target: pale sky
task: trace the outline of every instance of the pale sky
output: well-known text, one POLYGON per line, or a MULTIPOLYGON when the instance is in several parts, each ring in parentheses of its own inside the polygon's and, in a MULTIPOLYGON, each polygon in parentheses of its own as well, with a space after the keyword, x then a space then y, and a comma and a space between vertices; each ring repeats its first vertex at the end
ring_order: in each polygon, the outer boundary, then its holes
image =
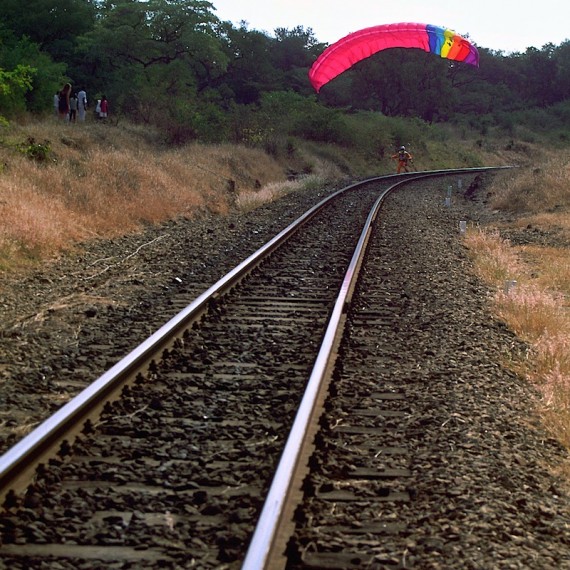
POLYGON ((478 46, 508 53, 525 51, 527 47, 541 48, 547 43, 558 45, 570 38, 570 0, 470 0, 404 0, 400 2, 379 0, 210 0, 216 9, 215 13, 220 19, 238 24, 243 20, 247 22, 248 28, 262 31, 272 35, 276 28, 292 29, 297 26, 312 29, 318 41, 329 44, 359 29, 376 25, 403 22, 425 23, 449 28, 461 35, 468 35, 470 40, 478 46))

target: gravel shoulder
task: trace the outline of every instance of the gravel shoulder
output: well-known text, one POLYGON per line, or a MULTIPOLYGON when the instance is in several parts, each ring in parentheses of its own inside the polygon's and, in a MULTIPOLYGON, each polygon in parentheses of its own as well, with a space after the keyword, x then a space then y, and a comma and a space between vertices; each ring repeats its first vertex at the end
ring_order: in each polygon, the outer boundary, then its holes
POLYGON ((192 219, 179 219, 118 239, 87 243, 72 253, 46 263, 24 277, 3 276, 0 280, 0 451, 4 452, 72 397, 113 365, 178 312, 173 306, 173 298, 185 296, 192 300, 334 189, 323 189, 302 193, 289 194, 275 202, 246 213, 234 212, 227 216, 201 215, 192 219))
MULTIPOLYGON (((246 213, 234 212, 227 216, 202 215, 193 219, 179 219, 118 239, 84 244, 74 252, 46 263, 24 277, 0 277, 0 453, 4 451, 115 363, 177 312, 172 305, 172 297, 186 295, 193 299, 309 208, 334 190, 330 188, 289 194, 274 202, 246 213)), ((485 175, 472 180, 464 193, 469 198, 456 205, 458 218, 485 224, 497 218, 485 205, 485 175)), ((529 228, 525 240, 536 238, 536 232, 529 228)))
MULTIPOLYGON (((396 338, 404 353, 409 346, 408 332, 422 322, 426 332, 399 366, 424 406, 413 411, 429 418, 411 426, 408 436, 417 448, 416 471, 434 473, 427 487, 415 487, 422 523, 404 546, 411 556, 431 562, 425 568, 468 568, 570 568, 568 556, 568 494, 552 470, 567 458, 567 452, 541 428, 533 406, 535 392, 523 379, 504 369, 503 354, 526 350, 511 331, 486 311, 486 288, 470 273, 469 260, 455 236, 440 237, 442 216, 472 223, 501 225, 500 215, 489 210, 485 201, 486 176, 475 176, 466 183, 465 197, 454 199, 451 211, 433 215, 434 230, 427 215, 419 227, 408 221, 421 236, 415 263, 421 270, 393 287, 403 308, 419 288, 418 279, 426 286, 414 315, 408 308, 396 338), (452 301, 465 324, 441 317, 450 309, 437 306, 457 282, 452 301), (425 271, 422 259, 441 241, 439 259, 425 271), (428 365, 419 371, 413 355, 422 351, 428 365), (433 348, 434 329, 442 337, 441 347, 433 348), (448 353, 463 355, 455 362, 449 362, 448 353), (424 389, 428 381, 433 390, 424 389)), ((333 189, 290 194, 273 203, 250 212, 176 220, 124 238, 87 244, 77 251, 44 265, 25 277, 0 279, 0 449, 1 453, 126 354, 177 312, 172 299, 185 295, 193 299, 333 189)), ((518 241, 555 244, 558 236, 529 230, 517 230, 518 241)), ((394 259, 385 261, 387 273, 407 252, 393 251, 394 259)), ((443 205, 446 184, 439 183, 443 205)), ((413 256, 408 257, 409 272, 413 272, 413 256)), ((402 230, 402 219, 392 233, 402 230)))

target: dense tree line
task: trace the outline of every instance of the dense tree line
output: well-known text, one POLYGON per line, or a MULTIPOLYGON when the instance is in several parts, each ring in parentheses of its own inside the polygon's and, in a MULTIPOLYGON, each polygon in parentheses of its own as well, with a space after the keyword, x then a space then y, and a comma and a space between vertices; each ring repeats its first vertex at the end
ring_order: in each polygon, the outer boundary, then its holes
POLYGON ((313 92, 307 77, 308 68, 325 47, 308 28, 276 29, 272 35, 219 20, 212 2, 201 0, 0 0, 0 116, 10 118, 22 112, 45 113, 51 106, 54 93, 67 81, 86 88, 91 98, 105 93, 111 103, 112 114, 160 127, 174 143, 190 140, 255 140, 270 122, 273 128, 319 140, 339 139, 338 113, 370 111, 389 116, 416 117, 424 121, 467 121, 483 130, 488 122, 500 124, 507 129, 529 112, 542 112, 566 127, 570 118, 570 42, 528 49, 523 53, 507 54, 480 48, 480 68, 451 62, 414 50, 390 50, 364 61, 323 88, 318 96, 313 92))

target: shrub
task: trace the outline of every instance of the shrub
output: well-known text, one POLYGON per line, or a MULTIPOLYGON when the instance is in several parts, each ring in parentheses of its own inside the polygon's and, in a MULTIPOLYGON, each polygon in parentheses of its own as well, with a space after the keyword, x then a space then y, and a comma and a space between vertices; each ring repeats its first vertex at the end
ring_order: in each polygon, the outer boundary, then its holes
POLYGON ((39 162, 46 162, 50 157, 52 152, 50 141, 46 140, 42 143, 37 143, 33 137, 28 137, 25 143, 20 143, 17 147, 19 151, 30 159, 39 162))

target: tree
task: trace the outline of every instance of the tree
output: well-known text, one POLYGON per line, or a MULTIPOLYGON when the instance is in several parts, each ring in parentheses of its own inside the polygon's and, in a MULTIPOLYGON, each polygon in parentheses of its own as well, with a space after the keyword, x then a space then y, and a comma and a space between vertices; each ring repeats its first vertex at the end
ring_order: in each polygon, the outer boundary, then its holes
POLYGON ((308 94, 312 94, 312 88, 307 77, 308 71, 318 52, 322 51, 323 45, 318 42, 311 28, 305 29, 301 25, 290 30, 278 27, 275 31, 275 38, 271 44, 270 57, 273 67, 281 72, 280 86, 276 89, 291 89, 297 92, 308 94))
POLYGON ((557 94, 557 101, 562 101, 570 98, 570 41, 564 41, 555 51, 554 56, 556 64, 557 72, 556 88, 557 94))
POLYGON ((3 86, 0 98, 0 107, 5 115, 9 117, 18 112, 29 111, 40 112, 52 106, 54 92, 60 88, 65 68, 64 64, 55 63, 47 53, 42 52, 37 45, 25 37, 17 39, 11 31, 0 28, 0 67, 3 73, 3 86))
MULTIPOLYGON (((351 105, 360 109, 378 111, 389 116, 416 116, 430 122, 434 120, 449 117, 455 98, 455 94, 446 71, 451 64, 446 60, 426 54, 418 50, 394 49, 384 51, 381 55, 363 60, 346 73, 351 77, 350 100, 351 105)), ((328 87, 329 84, 323 88, 323 94, 328 87)))
MULTIPOLYGON (((0 68, 0 108, 5 112, 12 113, 19 110, 25 110, 24 101, 24 95, 31 87, 31 80, 36 70, 28 66, 18 65, 16 68, 10 71, 0 68)), ((0 113, 0 124, 5 122, 6 118, 0 113)))
POLYGON ((554 45, 548 44, 541 50, 534 48, 528 48, 522 60, 525 68, 525 77, 526 81, 522 87, 522 91, 527 102, 534 106, 545 107, 557 101, 553 88, 556 84, 557 74, 557 66, 554 56, 554 45))
MULTIPOLYGON (((95 89, 111 96, 116 108, 120 108, 136 119, 146 121, 167 121, 174 118, 174 108, 179 108, 175 101, 195 100, 197 94, 225 69, 226 59, 214 30, 215 25, 218 21, 211 11, 213 5, 203 0, 120 0, 116 2, 107 2, 101 7, 100 20, 94 30, 85 35, 80 44, 84 59, 89 69, 95 89)), ((78 70, 81 75, 89 76, 84 70, 78 70)))
POLYGON ((228 66, 225 74, 218 79, 217 86, 229 98, 233 99, 239 104, 247 105, 259 102, 262 92, 274 90, 277 84, 279 75, 272 63, 270 55, 272 44, 272 39, 262 32, 248 30, 246 25, 243 21, 238 28, 234 28, 230 23, 224 23, 221 28, 224 48, 228 62, 228 66))
POLYGON ((2 0, 2 21, 7 28, 11 29, 17 38, 27 37, 43 51, 48 52, 55 61, 68 62, 72 60, 78 37, 92 29, 95 23, 96 13, 96 8, 93 2, 89 0, 27 0, 23 2, 19 0, 2 0))

